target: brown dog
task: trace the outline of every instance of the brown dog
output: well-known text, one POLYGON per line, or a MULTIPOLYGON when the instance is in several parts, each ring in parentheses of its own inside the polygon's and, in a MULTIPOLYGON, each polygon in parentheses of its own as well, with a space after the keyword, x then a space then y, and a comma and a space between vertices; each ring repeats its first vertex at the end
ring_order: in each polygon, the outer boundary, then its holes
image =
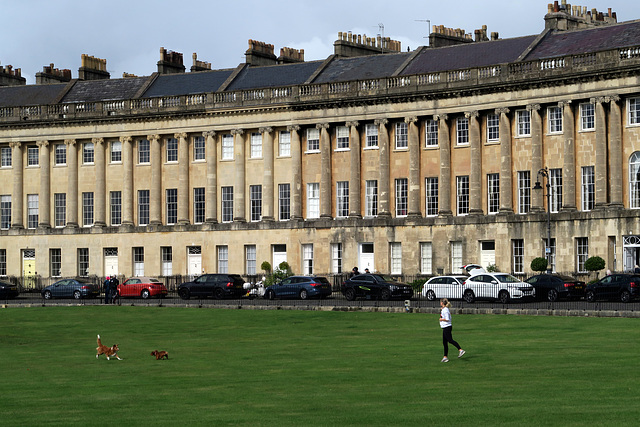
POLYGON ((170 358, 168 356, 168 352, 164 351, 161 351, 155 350, 151 352, 151 355, 153 355, 157 358, 155 359, 158 360, 165 358, 166 359, 170 358))
POLYGON ((116 344, 111 347, 104 346, 101 342, 100 335, 97 335, 97 341, 98 347, 96 348, 97 352, 96 358, 99 358, 99 355, 104 354, 109 361, 111 357, 115 357, 119 360, 123 360, 117 355, 119 348, 117 344, 116 344))

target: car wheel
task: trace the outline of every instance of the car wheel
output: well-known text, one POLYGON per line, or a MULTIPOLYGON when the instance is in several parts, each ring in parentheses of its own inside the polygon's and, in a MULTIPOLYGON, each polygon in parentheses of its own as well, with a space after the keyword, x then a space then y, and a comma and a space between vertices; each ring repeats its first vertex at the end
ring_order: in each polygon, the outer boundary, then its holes
POLYGON ((216 287, 213 293, 213 297, 216 299, 223 299, 224 297, 224 291, 223 289, 218 287, 217 289, 216 287))
POLYGON ((463 298, 465 302, 469 303, 473 303, 475 300, 475 296, 473 291, 471 290, 466 290, 464 293, 463 298))
POLYGON ((434 301, 436 298, 435 292, 432 290, 428 290, 426 294, 426 299, 430 301, 434 301))
POLYGON ((558 292, 554 289, 550 289, 548 292, 547 297, 548 301, 553 302, 555 302, 558 298, 558 292))
POLYGON ((389 301, 391 298, 391 291, 390 293, 389 289, 382 289, 380 296, 383 301, 389 301))
POLYGON ((501 303, 504 304, 508 302, 509 300, 509 293, 506 291, 501 291, 499 294, 498 298, 501 303))
POLYGON ((44 299, 48 299, 47 300, 52 298, 52 293, 48 290, 46 291, 45 291, 43 295, 44 299))
POLYGON ((630 301, 631 297, 630 293, 628 291, 624 290, 620 295, 620 300, 624 303, 626 303, 630 301))
POLYGON ((73 292, 73 298, 77 300, 80 299, 81 299, 81 295, 80 291, 77 290, 73 292))
POLYGON ((589 302, 594 302, 595 300, 595 293, 592 291, 587 291, 585 295, 586 300, 589 302))
POLYGON ((141 297, 144 299, 148 299, 150 296, 150 291, 147 289, 143 289, 141 293, 141 297))
POLYGON ((299 295, 300 299, 304 300, 308 299, 308 294, 307 290, 303 289, 302 288, 299 295))
POLYGON ((345 290, 345 298, 349 301, 354 301, 356 298, 356 293, 354 289, 353 288, 349 288, 345 290))
POLYGON ((188 289, 184 288, 178 290, 178 293, 182 300, 189 300, 190 296, 190 293, 188 289))
POLYGON ((275 292, 272 290, 268 290, 270 291, 267 291, 264 297, 269 300, 271 300, 275 299, 275 292))

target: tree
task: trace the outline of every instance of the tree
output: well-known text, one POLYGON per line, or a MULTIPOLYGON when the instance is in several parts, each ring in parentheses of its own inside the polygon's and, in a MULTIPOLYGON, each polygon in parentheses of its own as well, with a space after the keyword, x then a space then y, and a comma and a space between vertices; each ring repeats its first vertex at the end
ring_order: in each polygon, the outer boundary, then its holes
POLYGON ((590 272, 596 271, 596 272, 605 268, 605 263, 604 259, 598 256, 594 256, 589 258, 585 261, 585 262, 584 266, 587 271, 592 271, 590 272))
POLYGON ((533 271, 542 272, 546 270, 547 269, 548 261, 546 258, 541 257, 537 257, 532 260, 531 265, 531 270, 533 271))
MULTIPOLYGON (((286 261, 282 261, 277 267, 271 274, 268 274, 264 282, 264 286, 267 287, 276 283, 292 275, 293 274, 290 265, 286 261)), ((264 267, 265 263, 268 264, 265 260, 261 267, 264 267)))

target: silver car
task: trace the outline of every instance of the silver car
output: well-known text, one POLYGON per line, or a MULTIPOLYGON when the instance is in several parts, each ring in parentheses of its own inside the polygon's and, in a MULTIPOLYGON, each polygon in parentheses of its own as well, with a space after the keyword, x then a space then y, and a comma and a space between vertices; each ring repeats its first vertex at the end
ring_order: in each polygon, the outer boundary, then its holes
POLYGON ((471 276, 465 280, 464 285, 463 299, 470 304, 477 299, 499 300, 501 303, 505 303, 512 299, 533 299, 535 296, 535 289, 529 284, 521 281, 515 277, 507 273, 482 273, 471 276))
POLYGON ((450 275, 446 276, 439 276, 430 278, 423 286, 422 291, 422 296, 430 301, 443 298, 452 299, 462 299, 463 295, 463 283, 469 277, 462 275, 450 275))

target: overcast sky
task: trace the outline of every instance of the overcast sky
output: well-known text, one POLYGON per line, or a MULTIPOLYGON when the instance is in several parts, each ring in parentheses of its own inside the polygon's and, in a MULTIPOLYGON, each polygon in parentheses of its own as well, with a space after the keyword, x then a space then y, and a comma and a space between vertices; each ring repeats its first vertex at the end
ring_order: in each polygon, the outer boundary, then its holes
MULTIPOLYGON (((538 34, 544 29, 544 16, 547 12, 547 0, 326 0, 243 0, 106 0, 0 0, 0 28, 2 32, 0 47, 0 65, 20 68, 29 85, 35 83, 35 74, 51 63, 58 69, 71 69, 73 78, 77 78, 82 53, 106 59, 111 78, 121 78, 123 71, 144 77, 156 71, 160 47, 182 53, 187 72, 192 64, 192 53, 197 53, 198 59, 211 63, 213 69, 233 68, 244 61, 249 38, 274 45, 276 56, 282 47, 304 49, 306 61, 324 59, 333 53, 333 44, 339 31, 374 36, 381 33, 380 24, 384 25, 384 36, 401 41, 403 51, 428 44, 429 24, 463 29, 469 34, 487 24, 489 33, 498 32, 501 38, 538 34)), ((619 22, 640 19, 640 3, 634 0, 585 0, 585 3, 573 3, 606 12, 609 7, 616 12, 619 22)))

